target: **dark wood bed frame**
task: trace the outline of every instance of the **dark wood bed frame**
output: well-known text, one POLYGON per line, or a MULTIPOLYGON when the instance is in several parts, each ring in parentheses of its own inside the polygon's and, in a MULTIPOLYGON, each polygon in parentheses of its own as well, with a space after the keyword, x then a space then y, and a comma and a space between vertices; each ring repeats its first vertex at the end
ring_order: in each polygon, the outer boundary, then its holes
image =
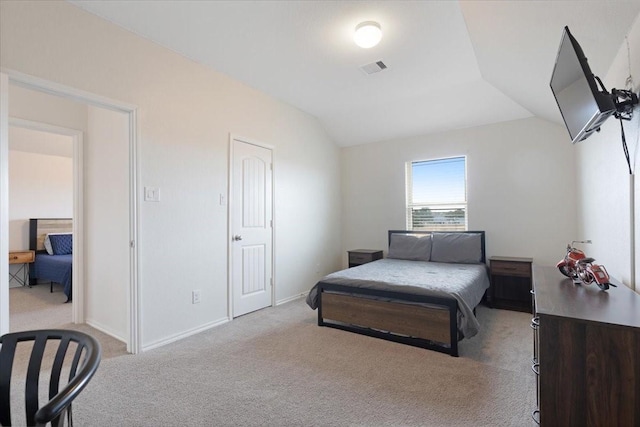
MULTIPOLYGON (((353 287, 322 282, 318 283, 318 326, 325 326, 446 353, 458 357, 458 336, 457 321, 458 304, 455 298, 431 296, 353 287), (372 297, 397 300, 399 301, 385 301, 372 299, 372 297), (414 304, 416 303, 427 303, 430 307, 414 304)), ((485 231, 466 231, 456 233, 475 233, 481 235, 481 262, 485 264, 485 231)), ((390 230, 388 233, 390 242, 392 234, 432 234, 424 231, 390 230)))

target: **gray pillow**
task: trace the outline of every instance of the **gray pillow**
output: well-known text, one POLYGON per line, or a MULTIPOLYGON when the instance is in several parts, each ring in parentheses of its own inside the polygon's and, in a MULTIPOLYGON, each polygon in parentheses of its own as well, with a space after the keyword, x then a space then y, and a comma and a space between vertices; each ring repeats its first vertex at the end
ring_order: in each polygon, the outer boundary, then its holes
POLYGON ((405 234, 392 234, 391 237, 389 251, 387 257, 389 258, 409 260, 420 261, 430 261, 431 247, 432 243, 430 234, 419 235, 405 234))
POLYGON ((433 233, 433 241, 432 246, 431 261, 436 262, 461 263, 480 263, 482 255, 481 240, 481 234, 477 233, 433 233))

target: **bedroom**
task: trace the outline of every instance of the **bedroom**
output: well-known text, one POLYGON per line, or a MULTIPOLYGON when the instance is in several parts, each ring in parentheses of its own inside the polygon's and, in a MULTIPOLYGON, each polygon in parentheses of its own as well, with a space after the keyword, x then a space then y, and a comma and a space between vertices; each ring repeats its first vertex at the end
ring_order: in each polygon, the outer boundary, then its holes
MULTIPOLYGON (((385 230, 403 225, 403 161, 469 152, 470 158, 470 228, 487 230, 489 254, 531 255, 545 264, 553 263, 566 242, 584 234, 583 228, 593 229, 593 254, 625 281, 630 276, 624 246, 616 250, 613 241, 629 242, 621 220, 616 239, 606 239, 597 218, 611 214, 599 212, 599 204, 583 195, 591 181, 606 182, 618 175, 608 173, 621 168, 588 168, 589 151, 617 145, 617 128, 609 121, 594 143, 574 147, 564 143, 564 128, 537 118, 526 118, 499 124, 338 149, 313 118, 219 74, 162 49, 65 2, 46 3, 3 2, 3 29, 13 36, 3 37, 2 67, 45 77, 45 71, 61 76, 55 80, 140 106, 140 185, 161 186, 164 200, 158 204, 140 203, 140 286, 144 294, 143 348, 226 319, 226 243, 215 236, 226 236, 226 208, 218 203, 218 194, 225 193, 228 131, 277 144, 275 191, 279 200, 302 200, 307 215, 303 221, 297 217, 297 206, 276 205, 276 303, 300 295, 317 277, 344 265, 344 251, 355 246, 385 247, 385 230), (64 22, 79 22, 102 29, 82 36, 102 48, 93 49, 45 24, 34 24, 28 32, 16 22, 41 22, 48 13, 64 22), (203 302, 195 307, 189 302, 192 287, 181 282, 182 270, 189 271, 189 281, 202 284, 203 302), (120 50, 109 41, 125 37, 136 61, 123 63, 114 56, 120 50), (175 64, 190 81, 178 78, 157 65, 165 60, 175 64), (70 72, 69 67, 79 57, 94 59, 82 63, 93 72, 70 72), (521 169, 528 172, 509 182, 502 179, 501 171, 512 174, 521 169), (294 237, 301 226, 314 244, 299 242, 294 237), (536 158, 550 169, 543 172, 527 159, 536 158), (44 65, 41 61, 56 52, 56 61, 44 65), (304 257, 292 265, 287 260, 302 253, 304 257), (167 316, 166 307, 171 305, 177 317, 167 316), (250 124, 242 119, 247 113, 256 117, 250 124), (549 208, 559 209, 552 220, 547 213, 549 208), (562 192, 557 189, 568 187, 577 191, 562 192), (190 225, 186 227, 171 227, 173 223, 190 225), (537 225, 522 229, 521 223, 537 225), (285 128, 274 123, 291 123, 285 128), (68 45, 76 48, 59 50, 68 45)), ((616 82, 626 73, 623 46, 619 46, 617 74, 608 78, 616 82)), ((617 148, 607 150, 605 157, 616 164, 621 154, 617 148)), ((635 32, 628 33, 632 44, 635 32)))
MULTIPOLYGON (((71 218, 73 209, 73 141, 71 137, 27 128, 25 123, 18 123, 14 121, 9 132, 10 149, 9 172, 10 240, 9 244, 10 256, 22 253, 30 248, 29 235, 30 227, 29 218, 71 218)), ((56 271, 61 274, 56 275, 55 296, 53 282, 45 283, 45 276, 40 273, 40 264, 30 262, 26 264, 13 264, 13 279, 10 283, 10 288, 20 288, 11 292, 12 295, 23 295, 28 298, 32 294, 30 285, 35 284, 38 276, 41 280, 42 288, 46 286, 57 306, 64 303, 67 298, 63 289, 63 283, 71 284, 71 264, 56 271)), ((69 323, 72 319, 70 306, 64 323, 69 323)), ((40 311, 37 315, 29 314, 35 318, 41 317, 40 311)), ((27 261, 36 261, 35 252, 33 258, 27 261)), ((14 328, 16 319, 12 316, 14 328)), ((41 326, 47 326, 45 321, 41 326)))
MULTIPOLYGON (((601 205, 617 205, 625 191, 598 192, 597 198, 586 197, 594 181, 615 189, 623 176, 618 132, 612 121, 588 145, 570 146, 560 124, 533 117, 422 136, 398 137, 385 142, 342 148, 336 146, 315 117, 130 33, 67 3, 2 2, 1 67, 135 105, 139 108, 139 187, 154 186, 162 189, 162 201, 156 205, 139 201, 139 285, 141 292, 141 349, 149 349, 228 320, 227 289, 227 208, 219 204, 219 194, 227 192, 228 132, 251 137, 275 145, 276 304, 303 294, 321 276, 346 264, 346 250, 359 246, 385 248, 386 229, 404 227, 403 164, 408 160, 446 156, 464 151, 470 158, 470 228, 486 229, 489 253, 531 256, 547 264, 555 262, 567 242, 582 236, 594 239, 593 254, 624 282, 630 279, 630 263, 625 243, 616 248, 615 241, 628 243, 627 208, 602 210, 601 205), (202 303, 191 305, 191 290, 202 289, 202 303), (502 174, 521 170, 527 171, 511 181, 502 174), (602 167, 591 167, 593 157, 607 159, 602 167), (544 170, 527 160, 535 159, 549 169, 544 170), (611 221, 617 228, 606 230, 611 221)), ((611 72, 605 79, 610 86, 626 79, 626 58, 622 36, 611 55, 611 72)), ((638 52, 638 20, 627 31, 633 52, 638 52)), ((640 65, 632 55, 635 76, 640 65)), ((551 49, 558 48, 556 31, 551 49)))

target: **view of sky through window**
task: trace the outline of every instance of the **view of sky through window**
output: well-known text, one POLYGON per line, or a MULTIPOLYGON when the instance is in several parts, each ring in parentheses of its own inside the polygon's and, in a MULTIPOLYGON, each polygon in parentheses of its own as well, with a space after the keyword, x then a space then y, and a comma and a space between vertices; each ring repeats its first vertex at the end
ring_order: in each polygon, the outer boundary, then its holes
POLYGON ((466 201, 465 180, 465 157, 456 157, 420 162, 413 162, 412 167, 413 195, 413 204, 430 203, 458 203, 466 201))

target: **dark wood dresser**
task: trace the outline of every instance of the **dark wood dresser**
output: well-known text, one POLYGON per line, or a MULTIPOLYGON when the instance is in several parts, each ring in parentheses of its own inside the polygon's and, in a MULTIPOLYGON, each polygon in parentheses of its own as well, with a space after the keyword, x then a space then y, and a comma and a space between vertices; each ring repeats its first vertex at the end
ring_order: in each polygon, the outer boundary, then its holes
POLYGON ((612 280, 618 287, 603 292, 595 285, 576 285, 558 272, 556 268, 533 266, 533 311, 534 347, 533 370, 537 377, 537 402, 539 410, 534 411, 534 419, 539 419, 541 426, 640 426, 640 295, 618 282, 612 280))

